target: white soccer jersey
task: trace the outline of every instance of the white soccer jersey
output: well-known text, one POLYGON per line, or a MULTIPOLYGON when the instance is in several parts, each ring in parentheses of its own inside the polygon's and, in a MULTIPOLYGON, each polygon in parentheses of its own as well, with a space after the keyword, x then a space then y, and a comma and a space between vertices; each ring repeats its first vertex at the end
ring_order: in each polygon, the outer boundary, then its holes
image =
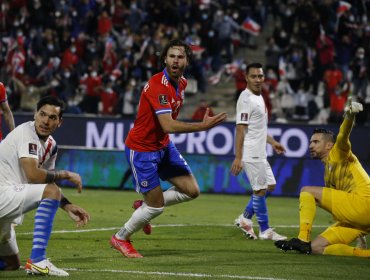
POLYGON ((255 162, 264 161, 267 157, 266 150, 267 132, 268 112, 264 101, 262 95, 256 95, 246 88, 240 95, 238 100, 236 110, 236 124, 243 124, 248 125, 244 139, 243 148, 243 161, 255 162))
POLYGON ((55 162, 57 154, 57 146, 55 141, 51 135, 45 142, 39 139, 35 130, 34 122, 30 121, 17 126, 0 144, 0 189, 9 186, 28 183, 24 173, 19 162, 19 158, 34 158, 39 160, 39 167, 51 170, 55 168, 55 162))

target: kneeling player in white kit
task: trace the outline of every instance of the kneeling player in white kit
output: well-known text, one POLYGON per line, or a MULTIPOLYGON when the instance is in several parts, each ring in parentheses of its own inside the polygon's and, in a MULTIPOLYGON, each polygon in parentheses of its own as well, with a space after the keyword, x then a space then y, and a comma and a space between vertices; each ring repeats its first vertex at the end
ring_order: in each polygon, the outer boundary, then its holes
POLYGON ((25 122, 14 129, 0 144, 0 266, 0 270, 14 270, 20 268, 19 252, 16 240, 14 225, 21 222, 24 213, 37 208, 34 223, 34 231, 31 255, 24 268, 28 274, 64 276, 69 276, 67 272, 54 266, 46 257, 46 250, 50 237, 55 214, 59 207, 66 211, 72 219, 76 221, 78 226, 86 224, 90 218, 88 213, 83 209, 73 204, 66 199, 55 182, 64 179, 77 186, 79 193, 82 189, 82 182, 79 174, 64 170, 54 171, 57 152, 57 145, 51 134, 61 125, 64 108, 64 103, 55 97, 49 96, 40 100, 37 105, 37 110, 34 115, 34 121, 25 122))

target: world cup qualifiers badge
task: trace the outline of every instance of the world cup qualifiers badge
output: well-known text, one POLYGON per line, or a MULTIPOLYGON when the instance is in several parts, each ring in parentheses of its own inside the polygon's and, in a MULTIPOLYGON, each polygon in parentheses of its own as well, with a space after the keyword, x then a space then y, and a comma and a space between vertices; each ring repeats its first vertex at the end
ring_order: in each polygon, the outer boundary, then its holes
POLYGON ((162 105, 167 105, 168 103, 168 99, 167 95, 162 94, 160 95, 159 96, 159 103, 162 105))
POLYGON ((248 119, 248 113, 242 113, 241 116, 241 121, 247 121, 248 119))
POLYGON ((37 155, 37 144, 31 143, 29 143, 29 154, 36 155, 37 155))

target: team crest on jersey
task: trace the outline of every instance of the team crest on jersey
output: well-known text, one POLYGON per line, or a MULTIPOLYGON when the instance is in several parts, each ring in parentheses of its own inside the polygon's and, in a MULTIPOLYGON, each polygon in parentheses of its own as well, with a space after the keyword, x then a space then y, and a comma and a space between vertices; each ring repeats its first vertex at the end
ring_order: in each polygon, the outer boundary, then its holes
POLYGON ((247 121, 248 119, 248 113, 241 113, 241 121, 247 121))
POLYGON ((162 105, 167 105, 168 103, 168 96, 164 94, 160 94, 162 95, 159 95, 159 103, 162 105))
POLYGON ((37 155, 37 144, 31 143, 29 143, 29 154, 36 155, 37 155))

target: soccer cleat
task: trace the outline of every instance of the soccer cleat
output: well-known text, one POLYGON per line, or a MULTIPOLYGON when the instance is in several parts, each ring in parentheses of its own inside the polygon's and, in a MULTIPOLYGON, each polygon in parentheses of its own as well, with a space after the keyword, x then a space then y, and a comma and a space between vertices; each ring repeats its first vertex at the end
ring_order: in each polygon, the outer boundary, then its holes
POLYGON ((285 251, 289 251, 294 250, 304 254, 311 254, 312 251, 311 246, 311 242, 305 242, 297 238, 293 238, 288 241, 286 240, 281 240, 277 241, 274 243, 276 247, 280 249, 285 251))
POLYGON ((55 276, 66 277, 70 275, 65 271, 54 266, 49 260, 50 259, 45 259, 39 262, 35 263, 32 262, 31 259, 28 259, 26 264, 24 268, 29 275, 34 275, 47 276, 45 275, 55 276))
POLYGON ((138 253, 129 240, 120 240, 115 237, 115 235, 113 235, 110 241, 111 246, 115 249, 122 253, 125 257, 132 258, 143 258, 143 256, 139 253, 138 253))
POLYGON ((268 228, 268 229, 262 232, 259 232, 259 239, 264 240, 271 240, 275 241, 282 240, 286 240, 287 238, 288 237, 279 234, 275 232, 273 228, 268 228))
POLYGON ((234 224, 241 230, 242 230, 247 238, 247 239, 251 239, 255 240, 258 239, 253 229, 253 222, 249 219, 245 218, 242 214, 236 219, 235 218, 234 224))
MULTIPOLYGON (((145 234, 150 235, 152 231, 152 228, 150 223, 149 223, 145 225, 144 225, 142 229, 145 234)), ((145 202, 142 200, 135 200, 132 206, 135 210, 140 207, 141 207, 141 205, 145 202)))

